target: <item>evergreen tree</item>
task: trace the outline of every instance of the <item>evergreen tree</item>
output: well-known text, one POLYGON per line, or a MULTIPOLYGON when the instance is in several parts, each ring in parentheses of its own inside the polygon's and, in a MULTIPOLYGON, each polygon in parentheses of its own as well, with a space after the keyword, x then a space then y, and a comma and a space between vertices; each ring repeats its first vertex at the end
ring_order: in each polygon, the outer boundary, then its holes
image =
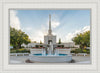
POLYGON ((58 44, 61 44, 61 39, 59 37, 59 41, 58 44))
POLYGON ((40 39, 40 44, 42 44, 42 41, 40 39))

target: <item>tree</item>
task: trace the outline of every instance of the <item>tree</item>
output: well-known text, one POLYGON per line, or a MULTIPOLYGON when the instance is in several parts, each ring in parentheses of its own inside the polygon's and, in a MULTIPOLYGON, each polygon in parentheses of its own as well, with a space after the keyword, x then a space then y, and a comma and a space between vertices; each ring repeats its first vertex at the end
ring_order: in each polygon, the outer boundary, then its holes
POLYGON ((10 44, 12 44, 14 48, 21 48, 21 44, 25 43, 26 44, 30 43, 31 42, 28 35, 26 34, 25 33, 25 32, 20 31, 22 30, 17 30, 14 28, 10 27, 10 44))
POLYGON ((40 44, 42 44, 42 41, 40 39, 40 44))
POLYGON ((88 31, 83 33, 77 34, 78 35, 71 40, 75 42, 75 44, 80 45, 81 50, 82 49, 85 49, 86 47, 90 47, 90 31, 88 31))
POLYGON ((61 39, 59 37, 59 41, 58 44, 61 44, 61 39))
POLYGON ((34 43, 37 43, 35 40, 34 43))

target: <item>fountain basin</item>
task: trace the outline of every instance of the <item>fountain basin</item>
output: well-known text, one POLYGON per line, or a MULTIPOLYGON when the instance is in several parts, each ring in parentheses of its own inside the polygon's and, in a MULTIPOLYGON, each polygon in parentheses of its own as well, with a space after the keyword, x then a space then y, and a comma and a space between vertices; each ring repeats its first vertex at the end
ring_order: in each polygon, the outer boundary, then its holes
POLYGON ((67 54, 63 54, 53 55, 49 55, 35 54, 30 54, 30 61, 35 62, 41 62, 45 63, 43 62, 48 63, 59 63, 60 62, 61 63, 66 62, 70 62, 72 60, 72 56, 67 54))

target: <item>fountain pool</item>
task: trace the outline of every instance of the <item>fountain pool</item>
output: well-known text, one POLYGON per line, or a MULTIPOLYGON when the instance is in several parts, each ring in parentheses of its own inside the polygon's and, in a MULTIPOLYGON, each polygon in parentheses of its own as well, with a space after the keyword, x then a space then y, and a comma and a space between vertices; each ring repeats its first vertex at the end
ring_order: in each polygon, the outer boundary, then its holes
POLYGON ((39 62, 52 63, 58 63, 61 62, 59 63, 66 62, 70 62, 72 60, 72 56, 70 55, 65 54, 53 55, 47 55, 37 54, 33 54, 32 56, 31 54, 30 60, 34 62, 39 62))
POLYGON ((39 56, 67 56, 67 54, 61 54, 55 55, 51 55, 45 54, 47 55, 39 54, 34 54, 32 55, 39 56))
POLYGON ((66 54, 60 54, 59 51, 58 51, 55 49, 54 48, 52 42, 50 42, 49 47, 48 46, 47 51, 44 49, 42 49, 42 53, 32 54, 30 54, 30 61, 34 62, 38 62, 51 63, 65 62, 70 62, 72 59, 72 55, 66 54))

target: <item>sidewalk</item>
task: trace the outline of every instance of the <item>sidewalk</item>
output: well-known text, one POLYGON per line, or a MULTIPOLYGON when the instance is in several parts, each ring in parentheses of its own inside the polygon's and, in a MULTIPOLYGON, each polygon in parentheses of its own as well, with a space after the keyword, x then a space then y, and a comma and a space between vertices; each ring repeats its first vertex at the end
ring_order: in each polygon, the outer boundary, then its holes
MULTIPOLYGON (((11 56, 10 59, 10 64, 25 64, 26 62, 25 61, 29 59, 29 56, 11 56)), ((85 64, 86 62, 86 64, 89 63, 90 63, 90 56, 72 56, 72 59, 75 60, 75 63, 81 63, 85 64)))

